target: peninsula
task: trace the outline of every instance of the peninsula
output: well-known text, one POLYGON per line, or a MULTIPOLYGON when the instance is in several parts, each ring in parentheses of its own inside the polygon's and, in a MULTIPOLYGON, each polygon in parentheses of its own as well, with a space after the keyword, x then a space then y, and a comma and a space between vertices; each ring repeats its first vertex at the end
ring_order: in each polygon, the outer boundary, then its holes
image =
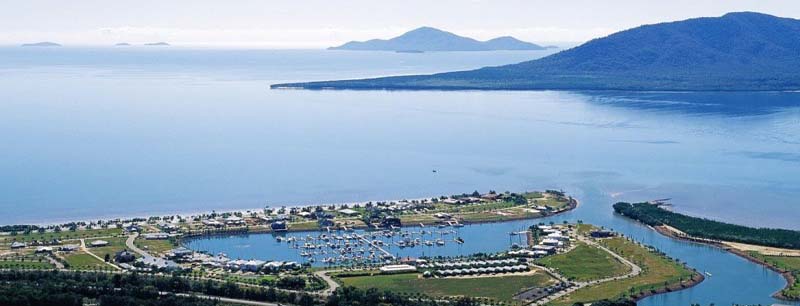
POLYGON ((678 91, 779 91, 800 89, 800 44, 800 20, 750 12, 739 12, 711 18, 699 18, 642 26, 619 32, 543 58, 522 63, 467 71, 367 79, 276 84, 271 88, 340 89, 469 90, 655 90, 678 91))
POLYGON ((766 228, 754 228, 685 215, 673 212, 660 207, 661 203, 656 202, 630 203, 620 202, 613 205, 615 212, 619 214, 651 226, 660 233, 674 238, 707 244, 719 247, 751 261, 768 267, 782 274, 787 279, 787 287, 775 294, 775 297, 787 300, 800 300, 800 250, 800 231, 766 228))
POLYGON ((352 41, 339 46, 327 48, 331 50, 388 51, 408 52, 413 51, 483 51, 506 50, 542 50, 553 47, 544 47, 531 43, 522 41, 510 36, 499 37, 486 41, 480 41, 470 38, 461 36, 445 31, 430 27, 421 27, 396 37, 386 40, 378 39, 374 39, 362 42, 358 41, 352 41))
POLYGON ((61 47, 62 45, 57 43, 51 42, 46 42, 28 43, 20 45, 23 47, 61 47))

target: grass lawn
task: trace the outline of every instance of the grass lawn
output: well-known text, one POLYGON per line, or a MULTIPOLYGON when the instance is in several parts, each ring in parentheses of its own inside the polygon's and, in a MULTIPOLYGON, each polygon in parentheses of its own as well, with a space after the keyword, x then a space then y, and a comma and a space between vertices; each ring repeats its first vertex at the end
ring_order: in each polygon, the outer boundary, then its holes
POLYGON ((433 297, 454 296, 479 297, 502 301, 512 301, 513 295, 526 288, 535 287, 543 287, 554 282, 553 278, 542 272, 530 275, 503 276, 493 277, 469 278, 445 278, 427 279, 421 278, 415 273, 407 274, 343 277, 339 280, 345 285, 364 289, 374 288, 406 293, 421 293, 433 297))
POLYGON ((580 281, 587 281, 622 275, 629 272, 629 267, 618 261, 610 254, 598 248, 580 242, 574 249, 566 253, 559 254, 543 258, 537 262, 545 266, 556 269, 563 275, 571 280, 580 281))
POLYGON ((675 284, 681 281, 690 279, 693 275, 693 271, 680 264, 654 253, 623 238, 602 239, 602 244, 611 250, 642 267, 644 271, 638 276, 617 281, 611 281, 581 289, 567 296, 549 304, 550 305, 572 305, 577 302, 590 302, 602 299, 613 299, 650 290, 662 288, 667 284, 675 284))
POLYGON ((155 256, 163 255, 169 251, 178 247, 172 241, 168 240, 148 240, 141 238, 137 238, 134 242, 135 245, 140 248, 155 256))
MULTIPOLYGON (((115 238, 103 238, 102 240, 110 242, 108 246, 100 247, 93 247, 88 248, 89 251, 101 258, 105 258, 105 255, 108 254, 112 260, 116 254, 118 252, 127 248, 125 244, 126 238, 124 237, 119 237, 115 238)), ((86 241, 87 246, 92 241, 86 241)))
POLYGON ((771 264, 780 268, 791 272, 795 278, 795 282, 788 288, 781 291, 782 294, 787 297, 800 298, 800 257, 776 256, 770 256, 762 255, 756 252, 751 252, 750 254, 755 257, 760 258, 771 264))
POLYGON ((50 262, 42 258, 40 262, 38 258, 26 258, 24 261, 20 259, 13 259, 5 258, 0 260, 0 269, 49 269, 54 267, 50 262))
POLYGON ((73 253, 65 255, 65 261, 69 264, 69 268, 73 270, 82 270, 105 269, 114 269, 109 266, 103 262, 81 251, 78 251, 73 253))

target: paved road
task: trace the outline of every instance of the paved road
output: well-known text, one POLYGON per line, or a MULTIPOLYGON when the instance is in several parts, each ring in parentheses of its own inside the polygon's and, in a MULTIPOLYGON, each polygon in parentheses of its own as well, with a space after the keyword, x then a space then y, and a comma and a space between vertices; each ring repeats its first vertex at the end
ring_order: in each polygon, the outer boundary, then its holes
POLYGON ((149 253, 137 247, 134 242, 136 238, 137 238, 139 234, 135 232, 131 234, 130 234, 127 239, 126 241, 126 245, 128 249, 144 257, 148 256, 152 256, 149 253))
POLYGON ((320 292, 323 296, 327 296, 332 294, 339 286, 340 285, 327 274, 333 272, 338 272, 338 270, 336 271, 320 271, 314 272, 314 275, 321 278, 322 279, 327 283, 328 287, 328 288, 320 292))
MULTIPOLYGON (((227 303, 231 303, 247 305, 262 306, 281 306, 282 304, 267 302, 253 301, 249 300, 237 299, 215 296, 195 294, 179 293, 173 293, 177 296, 190 297, 194 297, 203 299, 216 300, 227 303)), ((163 295, 170 294, 167 292, 159 292, 163 295)))

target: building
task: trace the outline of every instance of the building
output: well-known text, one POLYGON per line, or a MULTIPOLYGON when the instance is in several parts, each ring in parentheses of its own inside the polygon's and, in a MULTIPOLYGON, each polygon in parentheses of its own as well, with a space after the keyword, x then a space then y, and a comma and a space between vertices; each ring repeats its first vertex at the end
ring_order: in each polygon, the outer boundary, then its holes
POLYGON ((401 227, 402 225, 400 218, 392 216, 388 216, 382 219, 380 226, 385 228, 394 227, 401 227))
POLYGON ((384 266, 380 268, 381 273, 388 274, 394 273, 398 273, 413 272, 417 270, 416 267, 409 265, 405 264, 401 264, 399 265, 390 265, 384 266))
POLYGON ((52 247, 40 246, 36 248, 35 253, 50 253, 54 250, 53 249, 52 247))
POLYGON ((184 247, 180 247, 170 251, 167 253, 167 257, 173 259, 182 259, 191 256, 194 252, 191 250, 184 247))
POLYGON ((88 245, 91 247, 102 247, 110 245, 108 244, 110 243, 104 240, 94 240, 88 245))
POLYGON ((78 245, 64 245, 59 247, 59 251, 66 252, 71 252, 76 251, 80 248, 79 247, 78 245))
POLYGON ((595 230, 590 233, 591 237, 598 238, 604 238, 613 237, 614 235, 614 233, 610 231, 606 230, 595 230))
POLYGON ((337 212, 346 216, 356 216, 360 213, 359 212, 352 209, 346 208, 345 209, 341 209, 337 212))
POLYGON ((151 256, 144 256, 146 257, 139 258, 136 262, 141 265, 148 268, 155 270, 172 271, 180 270, 182 268, 178 264, 172 261, 159 258, 151 256))
POLYGON ((244 225, 245 223, 244 219, 240 217, 234 215, 228 216, 230 217, 225 218, 225 224, 228 225, 236 226, 240 225, 244 225))
POLYGON ((202 222, 205 226, 214 227, 221 227, 225 225, 223 223, 213 219, 205 219, 207 220, 203 220, 202 222))
POLYGON ((16 241, 12 243, 10 247, 12 248, 10 249, 19 249, 27 247, 27 244, 22 242, 21 242, 16 241))
POLYGON ((114 259, 117 263, 127 263, 135 261, 136 258, 135 255, 126 250, 122 250, 124 251, 120 251, 115 254, 114 259))
POLYGON ((147 233, 142 235, 143 238, 147 240, 165 240, 169 238, 169 234, 161 232, 159 233, 147 233))
POLYGON ((288 230, 288 226, 286 222, 287 221, 277 221, 272 223, 271 224, 271 230, 275 232, 284 232, 288 230))

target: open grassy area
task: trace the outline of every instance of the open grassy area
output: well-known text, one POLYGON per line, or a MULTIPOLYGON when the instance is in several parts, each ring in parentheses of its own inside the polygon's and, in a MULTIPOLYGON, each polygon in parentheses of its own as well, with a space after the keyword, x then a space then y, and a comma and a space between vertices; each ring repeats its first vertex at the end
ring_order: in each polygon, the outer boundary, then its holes
POLYGON ((29 254, 30 255, 24 255, 12 256, 0 258, 0 269, 49 269, 55 267, 47 259, 42 256, 29 254))
POLYGON ((121 235, 123 230, 114 228, 112 229, 95 229, 71 231, 51 232, 40 233, 36 232, 32 232, 28 234, 18 233, 17 235, 1 236, 4 241, 10 243, 11 241, 30 242, 35 240, 44 241, 50 241, 54 239, 63 240, 97 237, 105 237, 121 235))
POLYGON ((69 265, 69 268, 73 270, 87 270, 106 269, 110 269, 110 267, 102 261, 99 260, 81 251, 78 251, 73 253, 65 255, 64 257, 66 261, 69 265))
POLYGON ((178 247, 170 240, 147 240, 143 238, 138 238, 133 242, 136 246, 146 251, 152 255, 157 256, 163 255, 169 251, 178 247))
POLYGON ((487 298, 499 301, 513 301, 512 296, 524 289, 532 287, 544 287, 555 281, 545 273, 540 272, 532 275, 500 276, 496 277, 466 278, 443 278, 429 279, 421 278, 417 273, 405 274, 346 277, 339 278, 344 285, 360 288, 374 288, 405 293, 421 293, 432 297, 461 296, 479 298, 487 298))
POLYGON ((623 275, 629 272, 630 268, 617 260, 609 253, 598 248, 580 242, 574 249, 569 252, 546 257, 536 261, 540 264, 555 269, 571 280, 578 281, 585 281, 601 279, 609 277, 623 275))
POLYGON ((604 239, 601 243, 609 249, 642 267, 643 272, 635 277, 614 281, 607 282, 581 289, 550 304, 551 305, 572 305, 577 302, 590 302, 602 299, 614 299, 639 293, 662 288, 667 284, 675 284, 689 279, 694 275, 693 271, 673 261, 623 238, 604 239))
MULTIPOLYGON (((126 239, 125 237, 117 237, 113 238, 103 238, 102 240, 109 242, 109 246, 88 248, 89 251, 101 258, 105 258, 105 255, 108 254, 112 260, 117 252, 124 250, 126 247, 125 243, 126 239)), ((91 241, 87 239, 86 244, 88 245, 91 241)))
POLYGON ((795 282, 788 288, 781 291, 784 296, 791 298, 800 298, 800 257, 778 256, 770 256, 762 255, 756 252, 751 252, 750 255, 761 259, 770 264, 786 271, 790 271, 795 278, 795 282))

